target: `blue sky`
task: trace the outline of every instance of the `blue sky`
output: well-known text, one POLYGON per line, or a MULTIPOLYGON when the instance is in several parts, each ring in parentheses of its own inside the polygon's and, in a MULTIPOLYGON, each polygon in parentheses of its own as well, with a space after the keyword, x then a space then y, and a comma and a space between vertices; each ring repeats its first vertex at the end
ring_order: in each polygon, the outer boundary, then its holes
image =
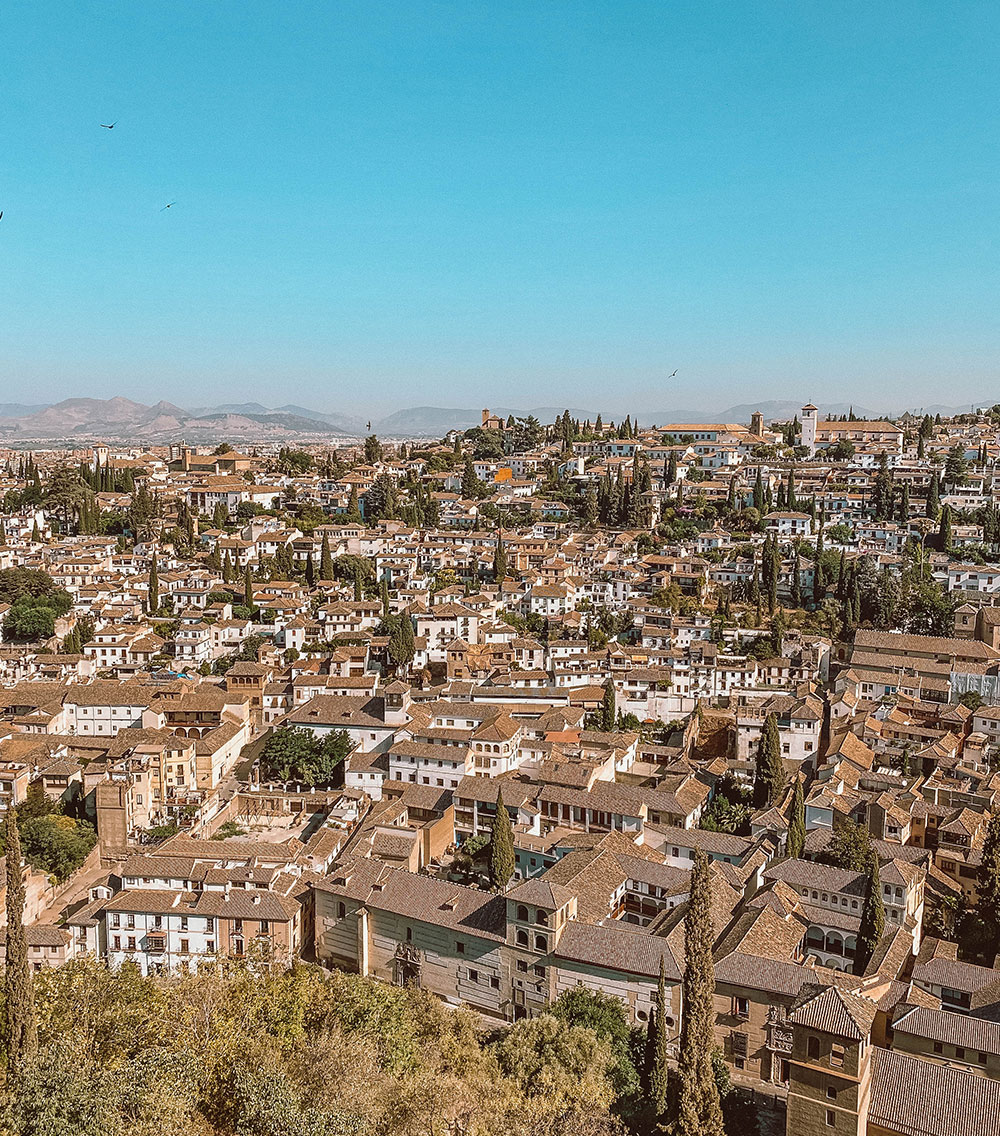
POLYGON ((614 411, 709 406, 766 398, 852 399, 865 405, 999 399, 1000 6, 994 2, 820 3, 809 0, 491 3, 190 2, 16 3, 5 5, 0 67, 0 401, 38 402, 73 396, 163 398, 183 406, 248 400, 377 413, 408 405, 565 405, 614 411))

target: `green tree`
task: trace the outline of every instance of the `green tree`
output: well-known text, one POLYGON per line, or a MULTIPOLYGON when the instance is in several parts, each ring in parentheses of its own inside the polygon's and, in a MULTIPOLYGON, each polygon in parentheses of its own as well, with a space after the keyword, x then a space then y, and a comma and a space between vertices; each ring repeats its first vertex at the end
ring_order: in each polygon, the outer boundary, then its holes
POLYGON ((714 1000, 715 986, 713 957, 714 929, 712 914, 711 871, 706 854, 699 848, 696 852, 691 875, 690 895, 684 922, 685 964, 682 993, 682 1015, 679 1057, 679 1088, 676 1132, 700 1136, 724 1136, 722 1109, 713 1069, 714 1033, 714 1000))
POLYGON ((382 460, 384 451, 381 443, 375 434, 373 434, 365 438, 364 447, 364 459, 366 464, 373 465, 382 460))
POLYGON ((925 513, 926 517, 933 520, 937 520, 940 513, 940 482, 936 470, 932 476, 926 500, 925 513))
POLYGON ((7 1061, 7 1083, 16 1084, 34 1058, 37 1047, 37 1035, 30 970, 28 960, 26 934, 23 921, 25 898, 20 837, 14 808, 7 808, 4 824, 4 845, 6 905, 6 961, 4 977, 5 1005, 3 1038, 7 1061))
POLYGON ((950 506, 946 505, 941 509, 938 536, 938 548, 942 551, 946 551, 951 548, 952 542, 952 523, 950 506))
POLYGON ((604 686, 604 691, 599 716, 599 729, 604 732, 610 732, 614 730, 617 718, 615 689, 613 679, 609 678, 604 686))
POLYGON ((977 913, 995 943, 1000 936, 1000 811, 994 813, 989 822, 977 874, 977 913))
POLYGON ((506 578, 508 569, 508 559, 502 535, 502 532, 498 533, 493 564, 494 578, 499 582, 506 578))
POLYGON ((873 852, 868 860, 868 875, 854 962, 854 973, 859 976, 864 974, 881 941, 885 926, 885 912, 880 879, 879 862, 877 854, 873 852))
POLYGON ((771 711, 766 716, 756 751, 754 784, 753 785, 753 804, 756 809, 766 808, 780 797, 785 785, 785 773, 781 757, 781 744, 776 715, 771 711))
POLYGON ((791 814, 789 824, 786 849, 788 856, 792 858, 798 858, 802 856, 805 840, 805 816, 803 791, 801 779, 797 774, 794 781, 791 814))
POLYGON ((869 830, 865 827, 845 818, 835 823, 828 845, 819 858, 823 862, 838 867, 859 872, 865 870, 873 854, 874 848, 869 830))
POLYGON ((489 865, 489 873, 492 886, 498 892, 505 891, 514 873, 515 863, 512 826, 509 814, 503 800, 502 789, 498 789, 495 814, 491 826, 489 865))
POLYGON ((328 535, 324 532, 321 543, 320 562, 320 579, 329 581, 334 579, 333 561, 329 544, 328 535))
POLYGON ((347 731, 333 730, 320 737, 314 736, 310 731, 297 727, 275 729, 265 743, 259 759, 263 775, 268 780, 299 782, 309 785, 327 785, 342 782, 342 764, 353 750, 353 743, 347 731))
POLYGON ((254 608, 254 603, 253 584, 249 563, 244 568, 243 587, 243 602, 245 607, 254 608))
POLYGON ((35 867, 50 874, 59 882, 65 881, 84 861, 96 844, 97 836, 93 826, 84 820, 77 820, 58 813, 27 818, 20 827, 25 858, 35 867))
POLYGON ((661 1120, 666 1116, 670 1097, 669 1041, 667 1022, 666 989, 664 961, 662 955, 660 959, 655 1012, 655 1020, 649 1077, 651 1104, 654 1115, 661 1120))
POLYGON ((565 990, 551 1006, 552 1015, 570 1025, 588 1028, 599 1038, 610 1045, 614 1059, 611 1075, 616 1094, 620 1097, 636 1088, 639 1082, 633 1054, 633 1038, 622 1000, 617 996, 577 986, 565 990))
POLYGON ((148 582, 148 610, 150 614, 157 612, 160 606, 157 556, 154 551, 151 563, 148 582))

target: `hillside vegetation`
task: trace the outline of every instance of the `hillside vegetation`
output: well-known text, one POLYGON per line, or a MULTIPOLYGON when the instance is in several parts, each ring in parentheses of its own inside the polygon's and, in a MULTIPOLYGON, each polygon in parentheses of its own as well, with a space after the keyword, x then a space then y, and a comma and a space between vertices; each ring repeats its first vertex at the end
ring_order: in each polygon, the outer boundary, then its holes
POLYGON ((96 962, 82 960, 36 975, 33 984, 39 1032, 38 1058, 5 1089, 2 1131, 19 1136, 313 1136, 446 1136, 605 1136, 620 1129, 610 1113, 614 1098, 615 1066, 611 1046, 590 1029, 547 1015, 499 1033, 486 1031, 470 1013, 450 1010, 424 993, 304 965, 282 974, 255 974, 245 965, 227 965, 180 978, 142 978, 132 966, 113 974, 96 962))

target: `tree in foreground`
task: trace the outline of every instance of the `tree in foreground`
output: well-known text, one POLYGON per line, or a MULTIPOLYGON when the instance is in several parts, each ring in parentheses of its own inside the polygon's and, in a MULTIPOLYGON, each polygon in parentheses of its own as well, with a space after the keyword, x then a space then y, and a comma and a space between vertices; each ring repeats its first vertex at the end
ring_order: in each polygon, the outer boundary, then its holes
POLYGON ((494 889, 499 892, 505 891, 514 873, 515 861, 511 820, 502 797, 502 789, 498 789, 495 813, 491 829, 489 865, 490 880, 494 889))
POLYGON ((982 851, 981 861, 977 877, 977 914, 995 941, 1000 934, 1000 812, 995 812, 990 821, 982 851))
POLYGON ((4 826, 4 844, 6 875, 6 945, 4 1043, 7 1061, 8 1083, 16 1083, 32 1060, 37 1049, 37 1036, 23 915, 25 903, 21 848, 15 809, 7 808, 4 826))
POLYGON ((776 715, 772 712, 766 716, 757 748, 753 792, 753 803, 755 808, 765 808, 779 798, 785 783, 785 773, 781 758, 781 747, 776 715))
POLYGON ((878 854, 873 851, 868 862, 868 877, 862 910, 854 966, 854 973, 859 976, 864 974, 881 941, 885 926, 885 912, 880 877, 878 854))
POLYGON ((652 1044, 649 1056, 649 1088, 652 1107, 655 1117, 661 1120, 666 1116, 669 1103, 670 1079, 668 1033, 666 1019, 666 988, 664 962, 661 956, 655 1010, 652 1029, 652 1044))
POLYGON ((711 878, 709 862, 703 850, 697 848, 691 878, 691 891, 684 923, 685 945, 685 968, 682 993, 682 1016, 679 1061, 679 1086, 677 1114, 674 1129, 676 1136, 725 1136, 719 1092, 713 1069, 714 1034, 714 997, 715 985, 713 955, 714 931, 711 908, 711 878))

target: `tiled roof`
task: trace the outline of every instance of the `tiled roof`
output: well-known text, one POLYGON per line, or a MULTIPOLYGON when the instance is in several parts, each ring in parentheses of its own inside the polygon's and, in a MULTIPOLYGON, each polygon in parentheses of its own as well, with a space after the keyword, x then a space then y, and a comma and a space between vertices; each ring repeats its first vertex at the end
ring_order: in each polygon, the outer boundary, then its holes
POLYGON ((876 1047, 872 1057, 872 1083, 869 1122, 905 1136, 982 1136, 1000 1131, 1000 1082, 957 1069, 876 1047))
POLYGON ((850 1040, 861 1041, 868 1038, 878 1008, 876 1002, 829 986, 816 988, 811 986, 803 990, 803 998, 789 1017, 794 1023, 850 1040))
POLYGON ((665 976, 670 981, 679 982, 683 973, 666 939, 631 928, 627 930, 620 925, 594 925, 573 921, 565 928, 555 953, 556 957, 614 970, 655 978, 659 974, 660 960, 664 962, 665 976))

